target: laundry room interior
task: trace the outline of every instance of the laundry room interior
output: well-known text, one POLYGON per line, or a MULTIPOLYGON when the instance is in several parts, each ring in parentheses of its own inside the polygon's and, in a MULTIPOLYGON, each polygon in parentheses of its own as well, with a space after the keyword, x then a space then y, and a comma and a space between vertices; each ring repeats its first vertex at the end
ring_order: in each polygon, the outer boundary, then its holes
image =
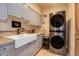
POLYGON ((79 55, 79 53, 78 46, 79 42, 75 40, 78 39, 78 34, 79 36, 78 29, 78 23, 74 23, 76 22, 75 19, 79 17, 78 16, 76 17, 78 10, 77 10, 79 6, 79 4, 73 3, 0 3, 0 12, 1 10, 0 15, 1 15, 0 18, 0 56, 72 56, 79 55), (77 43, 77 44, 75 43, 76 41, 77 43), (76 34, 76 38, 75 36, 76 34))
MULTIPOLYGON (((68 4, 68 3, 48 3, 48 4, 46 4, 45 3, 43 4, 43 3, 37 4, 40 5, 41 8, 42 9, 42 13, 44 16, 43 16, 43 20, 44 20, 45 24, 44 24, 44 27, 46 32, 45 34, 45 37, 49 38, 49 41, 54 40, 52 38, 54 34, 54 31, 53 34, 51 34, 52 32, 51 30, 56 30, 56 29, 58 30, 57 28, 51 28, 53 24, 52 23, 55 23, 53 22, 53 19, 51 20, 51 17, 53 17, 53 15, 55 15, 57 12, 59 12, 59 14, 62 14, 64 10, 64 14, 63 15, 64 15, 64 17, 65 18, 64 21, 65 22, 64 25, 65 25, 65 28, 64 28, 66 32, 65 34, 66 34, 66 36, 64 40, 65 40, 65 43, 66 43, 66 47, 68 51, 65 52, 70 54, 70 55, 74 55, 75 54, 75 50, 74 50, 75 48, 74 47, 75 47, 75 40, 74 40, 75 38, 74 38, 74 31, 75 29, 74 29, 74 19, 76 18, 74 16, 75 11, 74 10, 75 10, 75 7, 74 8, 75 4, 71 3, 71 4, 68 4), (52 37, 51 36, 52 35, 52 37), (52 23, 51 23, 52 22, 52 23), (51 24, 52 24, 52 25, 51 24)), ((51 43, 49 43, 49 50, 54 50, 50 46, 51 43), (51 48, 51 49, 50 49, 51 48)), ((62 51, 62 53, 60 53, 60 55, 63 53, 64 53, 65 50, 64 51, 62 51)), ((59 29, 61 32, 62 28, 61 29, 59 29)), ((58 33, 58 35, 62 35, 58 33)), ((56 53, 58 53, 58 51, 56 53)), ((59 49, 62 50, 62 49, 59 49)), ((55 50, 53 51, 54 52, 55 50)), ((56 24, 58 24, 56 23, 56 24)), ((52 43, 54 43, 52 42, 52 43)), ((59 42, 59 41, 58 41, 59 42)), ((55 42, 56 43, 56 42, 55 42)))

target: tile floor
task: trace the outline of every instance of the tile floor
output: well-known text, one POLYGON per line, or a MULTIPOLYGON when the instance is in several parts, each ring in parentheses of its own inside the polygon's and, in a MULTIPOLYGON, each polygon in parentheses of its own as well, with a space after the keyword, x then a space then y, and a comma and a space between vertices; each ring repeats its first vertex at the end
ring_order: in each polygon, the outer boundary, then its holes
POLYGON ((41 49, 37 54, 36 56, 61 56, 56 54, 50 52, 50 51, 45 49, 41 49))

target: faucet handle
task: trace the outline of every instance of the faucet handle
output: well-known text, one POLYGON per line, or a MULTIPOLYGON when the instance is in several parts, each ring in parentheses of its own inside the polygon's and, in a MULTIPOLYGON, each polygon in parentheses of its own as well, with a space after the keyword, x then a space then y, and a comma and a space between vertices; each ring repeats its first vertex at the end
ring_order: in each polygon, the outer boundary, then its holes
POLYGON ((26 28, 20 28, 24 30, 26 28))

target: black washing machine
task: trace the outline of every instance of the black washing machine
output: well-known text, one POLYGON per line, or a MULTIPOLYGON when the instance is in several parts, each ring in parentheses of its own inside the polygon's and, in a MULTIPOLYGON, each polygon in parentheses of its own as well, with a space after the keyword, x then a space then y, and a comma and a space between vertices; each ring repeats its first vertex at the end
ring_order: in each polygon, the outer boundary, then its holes
MULTIPOLYGON (((66 28, 65 24, 66 26, 65 22, 65 18, 62 14, 58 14, 58 13, 54 15, 53 15, 50 20, 50 25, 51 25, 50 29, 51 27, 50 34, 50 43, 49 50, 52 52, 63 55, 66 55, 66 28)), ((63 14, 63 11, 62 12, 63 14)))

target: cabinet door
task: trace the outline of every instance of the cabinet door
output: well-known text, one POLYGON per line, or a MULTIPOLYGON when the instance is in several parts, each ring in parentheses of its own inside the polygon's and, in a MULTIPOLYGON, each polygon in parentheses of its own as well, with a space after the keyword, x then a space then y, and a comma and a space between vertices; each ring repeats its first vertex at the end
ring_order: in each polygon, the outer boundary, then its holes
POLYGON ((78 33, 79 31, 79 4, 76 4, 76 29, 78 33))
POLYGON ((41 26, 42 22, 42 16, 36 12, 34 10, 33 19, 33 24, 35 25, 37 25, 41 26))
POLYGON ((30 7, 26 4, 24 4, 23 7, 23 15, 24 19, 29 20, 30 20, 33 25, 41 25, 41 19, 42 19, 41 15, 40 15, 30 7))
POLYGON ((9 56, 7 55, 11 56, 14 55, 14 42, 4 45, 0 46, 0 56, 9 56))
POLYGON ((38 48, 40 49, 42 46, 43 40, 42 42, 42 37, 39 37, 38 42, 38 48))
POLYGON ((8 14, 11 15, 18 17, 22 17, 22 12, 23 8, 22 5, 23 7, 22 3, 11 3, 9 4, 8 5, 8 14))
POLYGON ((23 4, 23 16, 25 20, 31 20, 33 18, 32 13, 28 6, 25 4, 23 4))
POLYGON ((33 56, 34 55, 39 51, 42 46, 42 40, 38 39, 39 40, 36 40, 32 42, 31 43, 31 44, 28 48, 29 54, 28 52, 29 56, 33 56))
POLYGON ((42 39, 42 37, 40 35, 36 41, 36 52, 37 50, 37 53, 42 46, 42 42, 43 44, 42 39))
POLYGON ((29 54, 28 52, 29 56, 34 56, 37 52, 36 46, 37 48, 36 42, 37 44, 36 40, 31 42, 29 47, 28 48, 29 54))
POLYGON ((7 3, 0 3, 0 21, 6 21, 7 15, 8 17, 7 12, 7 3))

